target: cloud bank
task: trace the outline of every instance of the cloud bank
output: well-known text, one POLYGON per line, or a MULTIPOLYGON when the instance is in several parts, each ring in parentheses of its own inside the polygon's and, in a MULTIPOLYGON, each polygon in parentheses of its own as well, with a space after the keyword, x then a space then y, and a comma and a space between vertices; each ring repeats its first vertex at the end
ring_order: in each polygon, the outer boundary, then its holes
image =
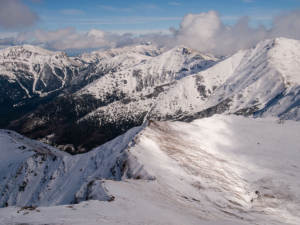
MULTIPOLYGON (((0 0, 0 27, 7 29, 11 29, 23 27, 28 27, 34 25, 37 20, 39 19, 37 14, 30 9, 26 4, 24 4, 22 0, 0 0)), ((34 2, 38 2, 39 1, 35 0, 34 2)))
POLYGON ((27 43, 35 45, 42 45, 47 48, 54 50, 81 49, 102 48, 119 47, 136 43, 152 41, 154 43, 171 47, 178 45, 184 45, 200 52, 207 53, 211 53, 217 55, 227 55, 232 54, 242 49, 249 49, 262 40, 278 37, 283 37, 295 39, 300 39, 300 10, 295 10, 288 12, 283 12, 274 18, 272 27, 267 28, 262 25, 254 28, 249 25, 250 19, 246 17, 240 18, 237 23, 232 26, 225 25, 221 20, 217 11, 212 11, 196 14, 186 14, 180 24, 180 29, 170 28, 172 35, 164 35, 160 33, 155 33, 137 36, 129 33, 128 34, 120 35, 93 29, 84 34, 80 34, 76 29, 71 27, 50 31, 39 29, 32 31, 21 32, 17 37, 13 38, 0 39, 0 44, 13 45, 17 45, 27 43))
POLYGON ((251 20, 247 17, 240 18, 237 23, 232 26, 227 26, 221 21, 220 17, 216 11, 210 11, 206 13, 196 14, 188 14, 183 19, 178 30, 173 29, 174 38, 176 43, 185 45, 201 52, 207 52, 222 55, 226 55, 234 53, 239 50, 244 49, 249 49, 262 40, 279 37, 283 37, 295 39, 300 39, 300 10, 296 10, 289 12, 283 12, 274 18, 272 27, 267 28, 261 25, 256 28, 252 28, 249 24, 251 20))

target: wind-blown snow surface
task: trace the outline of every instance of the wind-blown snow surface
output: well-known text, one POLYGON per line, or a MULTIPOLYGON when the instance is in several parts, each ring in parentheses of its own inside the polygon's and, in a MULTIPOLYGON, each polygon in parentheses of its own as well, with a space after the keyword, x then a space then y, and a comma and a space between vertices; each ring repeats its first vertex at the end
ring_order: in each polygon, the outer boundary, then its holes
POLYGON ((0 216, 3 223, 21 223, 39 224, 43 223, 66 224, 95 224, 104 222, 130 224, 254 224, 300 224, 300 218, 300 169, 298 164, 300 158, 299 137, 300 128, 298 122, 291 121, 281 122, 274 118, 260 119, 251 119, 242 117, 218 115, 208 118, 197 120, 190 124, 181 122, 161 122, 149 121, 146 128, 136 128, 98 149, 102 148, 102 154, 109 153, 117 142, 124 146, 126 141, 130 142, 129 147, 126 151, 135 159, 134 164, 143 165, 143 169, 151 177, 156 177, 153 181, 128 179, 121 181, 105 181, 105 189, 108 195, 115 197, 114 201, 108 202, 91 201, 82 202, 78 205, 47 207, 40 207, 34 210, 29 210, 12 207, 0 209, 0 216), (132 138, 139 131, 135 137, 132 143, 132 138), (126 139, 126 135, 131 137, 126 139))

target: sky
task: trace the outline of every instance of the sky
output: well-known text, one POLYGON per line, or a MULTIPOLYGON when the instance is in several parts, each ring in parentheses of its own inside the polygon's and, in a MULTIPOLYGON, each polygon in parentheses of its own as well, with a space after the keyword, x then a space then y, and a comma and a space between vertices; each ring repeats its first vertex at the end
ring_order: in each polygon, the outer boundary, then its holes
POLYGON ((237 50, 248 48, 262 40, 268 38, 282 37, 300 39, 300 0, 192 0, 178 1, 154 0, 150 1, 122 0, 108 1, 92 0, 0 0, 0 49, 15 45, 28 44, 37 45, 55 51, 61 50, 71 55, 102 48, 119 47, 145 41, 151 41, 158 44, 173 46, 181 44, 199 51, 219 55, 233 54, 237 50))

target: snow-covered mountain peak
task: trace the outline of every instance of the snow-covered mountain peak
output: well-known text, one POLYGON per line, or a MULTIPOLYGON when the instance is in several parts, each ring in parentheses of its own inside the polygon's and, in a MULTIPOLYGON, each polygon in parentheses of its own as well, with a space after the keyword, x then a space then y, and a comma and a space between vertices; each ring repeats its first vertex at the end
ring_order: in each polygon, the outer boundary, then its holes
POLYGON ((300 84, 300 78, 299 74, 300 68, 300 41, 296 40, 289 39, 283 38, 277 38, 273 40, 272 48, 268 51, 268 60, 271 66, 277 69, 284 78, 285 86, 294 86, 300 84))
POLYGON ((127 46, 108 49, 101 49, 94 51, 90 53, 84 53, 73 58, 76 60, 83 61, 81 62, 88 63, 95 63, 100 61, 104 59, 111 58, 121 54, 128 53, 135 53, 148 56, 152 56, 153 57, 159 55, 168 50, 168 48, 161 46, 156 45, 150 42, 146 42, 148 43, 140 43, 127 46))
POLYGON ((48 55, 59 54, 62 52, 53 52, 42 48, 37 46, 27 45, 22 45, 21 48, 25 49, 27 51, 34 52, 32 53, 37 53, 41 55, 48 55))
POLYGON ((2 80, 3 78, 2 84, 5 89, 0 89, 0 93, 5 93, 5 98, 15 101, 21 100, 25 98, 30 98, 36 94, 43 95, 62 88, 74 78, 78 73, 77 67, 80 65, 72 59, 71 60, 65 52, 53 52, 36 46, 26 45, 14 46, 0 51, 0 73, 2 80), (15 95, 15 89, 19 89, 15 95))
POLYGON ((63 63, 62 60, 64 60, 64 64, 66 61, 70 65, 68 55, 64 52, 59 51, 57 52, 53 52, 42 48, 37 46, 27 45, 23 45, 21 46, 15 46, 0 50, 0 63, 3 62, 14 60, 15 61, 23 61, 26 63, 30 64, 38 62, 41 63, 51 63, 56 61, 56 63, 63 63))
POLYGON ((231 57, 235 57, 235 55, 243 55, 243 57, 238 65, 235 70, 236 72, 247 71, 261 70, 265 68, 276 71, 281 75, 284 80, 285 86, 294 86, 300 84, 300 77, 298 76, 300 68, 300 41, 290 39, 282 38, 277 38, 273 39, 269 39, 262 41, 255 46, 249 50, 244 50, 237 53, 231 57))
POLYGON ((201 58, 204 60, 211 60, 216 61, 220 60, 212 56, 205 54, 200 53, 194 50, 183 45, 178 45, 168 51, 175 52, 176 52, 183 55, 189 55, 193 54, 194 55, 198 55, 196 56, 200 59, 201 58))
POLYGON ((67 54, 63 52, 53 52, 42 48, 37 46, 27 45, 22 45, 20 46, 14 46, 1 50, 0 51, 0 56, 10 58, 24 56, 28 58, 33 54, 36 55, 46 56, 55 55, 59 55, 66 56, 67 58, 67 54))
MULTIPOLYGON (((124 53, 137 53, 149 56, 156 56, 168 50, 168 48, 151 43, 153 42, 148 42, 146 43, 140 43, 122 47, 116 48, 114 48, 104 51, 108 53, 106 54, 111 54, 112 56, 124 53)), ((103 52, 103 50, 99 50, 95 52, 103 52)))
POLYGON ((70 66, 76 63, 72 59, 70 60, 68 56, 65 52, 53 52, 36 46, 26 45, 20 46, 14 46, 0 51, 0 66, 4 66, 1 70, 9 69, 7 70, 13 69, 18 70, 19 65, 23 69, 36 72, 37 68, 33 68, 36 64, 40 64, 40 67, 47 64, 52 64, 56 66, 70 66))
POLYGON ((216 63, 218 59, 204 55, 183 46, 177 46, 155 57, 151 57, 141 54, 133 52, 123 55, 121 54, 110 59, 104 59, 98 63, 101 67, 108 62, 112 61, 118 65, 118 61, 122 64, 124 69, 122 70, 117 69, 115 74, 107 74, 96 81, 85 87, 77 93, 78 95, 89 93, 103 100, 109 92, 112 96, 115 93, 123 93, 120 95, 126 95, 136 93, 147 90, 152 87, 152 88, 158 85, 164 85, 187 76, 204 70, 210 67, 216 63), (132 64, 132 67, 128 67, 124 62, 120 62, 126 58, 127 64, 132 64), (138 62, 135 65, 134 62, 138 62))

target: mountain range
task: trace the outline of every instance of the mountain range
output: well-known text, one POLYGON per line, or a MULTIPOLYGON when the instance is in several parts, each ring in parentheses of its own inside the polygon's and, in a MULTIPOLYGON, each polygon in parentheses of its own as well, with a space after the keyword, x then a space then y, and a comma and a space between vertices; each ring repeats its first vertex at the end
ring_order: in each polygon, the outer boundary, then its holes
POLYGON ((178 120, 188 122, 198 118, 210 117, 216 114, 232 114, 259 117, 276 116, 280 119, 299 120, 299 92, 300 49, 299 41, 281 38, 277 38, 260 42, 251 49, 240 51, 233 55, 225 57, 221 60, 208 55, 202 54, 183 46, 179 46, 169 49, 149 43, 144 43, 105 51, 101 50, 72 57, 60 52, 55 53, 32 46, 12 47, 1 52, 3 62, 1 71, 2 103, 4 113, 9 111, 6 106, 10 103, 9 123, 2 127, 14 130, 30 138, 42 141, 72 154, 88 151, 122 134, 132 127, 140 125, 148 119, 159 120, 178 120), (23 115, 18 115, 12 118, 15 112, 23 112, 23 115), (18 90, 19 95, 14 95, 13 91, 18 90), (33 68, 40 68, 37 72, 33 68), (44 84, 42 89, 39 84, 44 84), (26 104, 30 106, 28 111, 26 104), (18 66, 13 69, 12 65, 18 66))
POLYGON ((232 55, 217 58, 212 55, 200 53, 184 46, 168 48, 150 43, 142 43, 124 47, 100 50, 71 57, 62 52, 52 52, 35 46, 23 45, 0 50, 0 115, 1 119, 0 142, 0 208, 0 222, 10 224, 45 224, 51 220, 54 224, 96 224, 103 222, 133 224, 149 223, 160 224, 300 224, 299 171, 298 163, 300 154, 298 144, 300 112, 300 41, 282 38, 264 40, 250 49, 240 51, 232 55))

